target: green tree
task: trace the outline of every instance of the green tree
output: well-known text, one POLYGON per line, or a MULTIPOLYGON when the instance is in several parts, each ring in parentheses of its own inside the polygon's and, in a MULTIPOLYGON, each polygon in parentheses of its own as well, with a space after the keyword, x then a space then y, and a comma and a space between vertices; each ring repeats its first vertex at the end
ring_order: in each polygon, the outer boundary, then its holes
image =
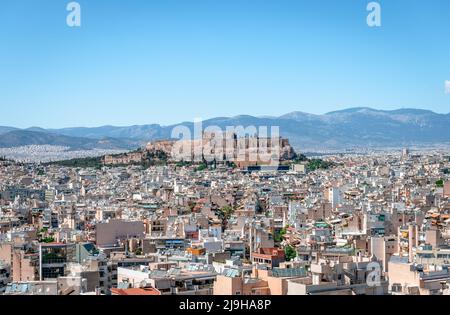
POLYGON ((318 169, 328 169, 334 166, 334 163, 322 160, 323 159, 312 159, 314 160, 310 160, 307 166, 307 169, 311 171, 314 171, 318 169))
POLYGON ((50 236, 48 237, 46 237, 41 240, 42 243, 52 243, 56 240, 52 237, 50 236))
POLYGON ((192 163, 184 161, 180 161, 176 163, 177 168, 178 167, 181 167, 190 166, 192 163))
POLYGON ((295 249, 294 248, 290 246, 286 246, 285 249, 285 255, 286 261, 290 261, 297 257, 297 253, 295 249))
POLYGON ((309 161, 309 159, 303 154, 297 154, 293 160, 294 164, 300 163, 303 162, 309 161))
POLYGON ((275 232, 274 238, 275 242, 281 242, 283 241, 283 237, 287 232, 286 228, 281 229, 278 233, 278 231, 275 232))
POLYGON ((232 207, 228 205, 226 205, 220 209, 221 217, 224 219, 228 220, 232 217, 231 216, 233 213, 234 212, 232 207))
POLYGON ((441 178, 441 180, 436 181, 436 187, 442 188, 443 186, 444 188, 444 182, 441 178))
POLYGON ((200 164, 196 169, 196 171, 205 171, 203 170, 207 169, 207 165, 204 163, 200 164))

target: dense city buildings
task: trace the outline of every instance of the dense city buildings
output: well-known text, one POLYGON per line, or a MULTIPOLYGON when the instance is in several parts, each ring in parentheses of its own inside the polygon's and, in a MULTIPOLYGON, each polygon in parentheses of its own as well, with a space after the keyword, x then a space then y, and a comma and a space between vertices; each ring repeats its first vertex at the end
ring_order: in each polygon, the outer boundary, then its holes
POLYGON ((280 168, 261 168, 225 162, 182 162, 172 160, 170 154, 173 142, 157 141, 138 151, 106 157, 97 167, 62 166, 58 164, 20 163, 6 160, 0 161, 0 294, 12 295, 274 295, 449 295, 450 266, 450 158, 446 152, 401 150, 360 154, 335 154, 308 158, 288 148, 289 156, 280 157, 280 168), (155 160, 159 163, 144 163, 155 160))

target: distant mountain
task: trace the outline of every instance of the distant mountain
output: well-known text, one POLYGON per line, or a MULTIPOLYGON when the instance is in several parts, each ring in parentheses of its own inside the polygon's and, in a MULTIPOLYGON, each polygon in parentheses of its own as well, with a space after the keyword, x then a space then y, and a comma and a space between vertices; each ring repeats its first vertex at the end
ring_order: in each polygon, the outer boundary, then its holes
MULTIPOLYGON (((66 146, 73 150, 109 149, 134 149, 140 146, 142 144, 133 141, 122 139, 105 138, 101 139, 92 139, 77 137, 70 137, 54 133, 37 131, 23 130, 14 130, 0 135, 0 148, 8 148, 29 145, 45 145, 66 146)), ((34 127, 33 130, 37 130, 34 127)))
POLYGON ((0 126, 0 135, 14 130, 17 130, 17 128, 5 126, 0 126))
POLYGON ((58 129, 49 129, 48 131, 68 136, 83 137, 95 139, 107 137, 114 138, 122 138, 139 140, 146 139, 150 139, 157 138, 159 134, 161 127, 162 126, 154 124, 152 125, 132 126, 122 127, 110 126, 106 126, 90 128, 81 127, 58 129))
POLYGON ((402 109, 390 111, 377 110, 369 108, 351 108, 346 110, 330 112, 324 115, 312 115, 301 113, 292 113, 281 117, 293 119, 304 126, 310 124, 314 124, 315 135, 308 139, 299 133, 295 140, 314 146, 314 141, 322 140, 325 147, 339 148, 352 147, 376 147, 406 145, 415 145, 434 144, 450 142, 450 114, 438 114, 428 110, 412 109, 402 109))
POLYGON ((316 120, 320 118, 320 116, 303 112, 297 111, 296 112, 292 112, 279 117, 277 118, 281 119, 294 120, 299 121, 312 120, 316 120))
POLYGON ((39 127, 31 127, 23 130, 27 131, 40 132, 47 132, 47 130, 43 128, 39 127))
MULTIPOLYGON (((210 126, 218 126, 224 130, 228 126, 279 126, 282 137, 288 137, 294 146, 301 149, 343 149, 359 147, 382 147, 424 145, 450 143, 450 114, 439 114, 431 111, 418 109, 401 109, 389 111, 380 110, 364 107, 360 107, 331 112, 323 115, 317 115, 301 112, 294 112, 278 117, 261 116, 257 117, 246 115, 231 117, 218 117, 203 121, 203 128, 210 126)), ((117 147, 129 144, 143 143, 157 139, 171 139, 171 132, 176 125, 168 126, 163 126, 155 124, 122 127, 108 126, 89 128, 40 129, 36 126, 27 132, 39 132, 39 135, 24 134, 22 130, 6 129, 12 127, 0 127, 0 146, 14 145, 35 142, 50 144, 72 143, 76 147, 95 147, 96 145, 117 147)), ((192 130, 193 122, 184 122, 179 124, 186 126, 192 130)))

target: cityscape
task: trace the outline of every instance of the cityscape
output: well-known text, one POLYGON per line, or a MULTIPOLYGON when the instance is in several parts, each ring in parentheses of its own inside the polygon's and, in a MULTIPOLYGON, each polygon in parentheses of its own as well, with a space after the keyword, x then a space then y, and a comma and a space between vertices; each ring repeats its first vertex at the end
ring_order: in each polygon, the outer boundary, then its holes
POLYGON ((448 37, 450 4, 444 0, 390 2, 358 0, 352 2, 325 0, 230 1, 131 0, 126 4, 115 1, 58 1, 6 0, 0 12, 0 40, 9 48, 0 50, 0 299, 22 296, 144 296, 183 298, 180 303, 163 302, 180 310, 205 311, 266 310, 276 308, 276 296, 450 296, 450 70, 448 37), (221 303, 211 299, 218 296, 231 297, 221 303))
MULTIPOLYGON (((204 148, 199 162, 185 156, 173 159, 173 149, 178 141, 161 140, 149 143, 136 151, 93 158, 82 158, 43 163, 23 163, 5 159, 1 160, 0 229, 1 293, 6 295, 325 295, 448 295, 450 280, 450 155, 448 150, 423 150, 411 151, 407 148, 385 152, 334 154, 308 157, 294 150, 287 139, 279 138, 277 163, 248 159, 252 150, 261 151, 262 138, 233 136, 230 159, 206 161, 204 148)), ((202 140, 188 142, 191 149, 213 137, 204 132, 202 140)), ((212 153, 223 152, 223 141, 212 147, 212 153)), ((275 144, 266 140, 266 147, 275 144)))

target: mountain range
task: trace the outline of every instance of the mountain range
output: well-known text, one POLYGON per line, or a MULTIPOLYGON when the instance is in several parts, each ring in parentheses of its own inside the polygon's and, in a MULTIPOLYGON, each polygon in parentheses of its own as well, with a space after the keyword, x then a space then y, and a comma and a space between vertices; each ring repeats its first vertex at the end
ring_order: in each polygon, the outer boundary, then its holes
MULTIPOLYGON (((428 110, 414 109, 400 109, 390 111, 361 107, 331 112, 323 115, 317 115, 301 112, 294 112, 278 117, 258 117, 245 115, 233 117, 218 117, 203 121, 203 128, 210 126, 218 126, 224 130, 228 126, 269 126, 279 126, 281 135, 290 139, 291 144, 296 148, 311 149, 342 149, 375 147, 414 146, 450 143, 450 114, 439 114, 428 110)), ((30 145, 41 145, 45 144, 67 146, 73 149, 132 149, 156 139, 171 139, 171 132, 176 125, 168 126, 162 126, 158 124, 149 124, 120 127, 116 126, 107 126, 88 128, 80 127, 57 129, 45 129, 38 127, 33 127, 26 129, 0 126, 0 148, 30 145)), ((193 122, 184 122, 177 124, 193 128, 193 122)))

